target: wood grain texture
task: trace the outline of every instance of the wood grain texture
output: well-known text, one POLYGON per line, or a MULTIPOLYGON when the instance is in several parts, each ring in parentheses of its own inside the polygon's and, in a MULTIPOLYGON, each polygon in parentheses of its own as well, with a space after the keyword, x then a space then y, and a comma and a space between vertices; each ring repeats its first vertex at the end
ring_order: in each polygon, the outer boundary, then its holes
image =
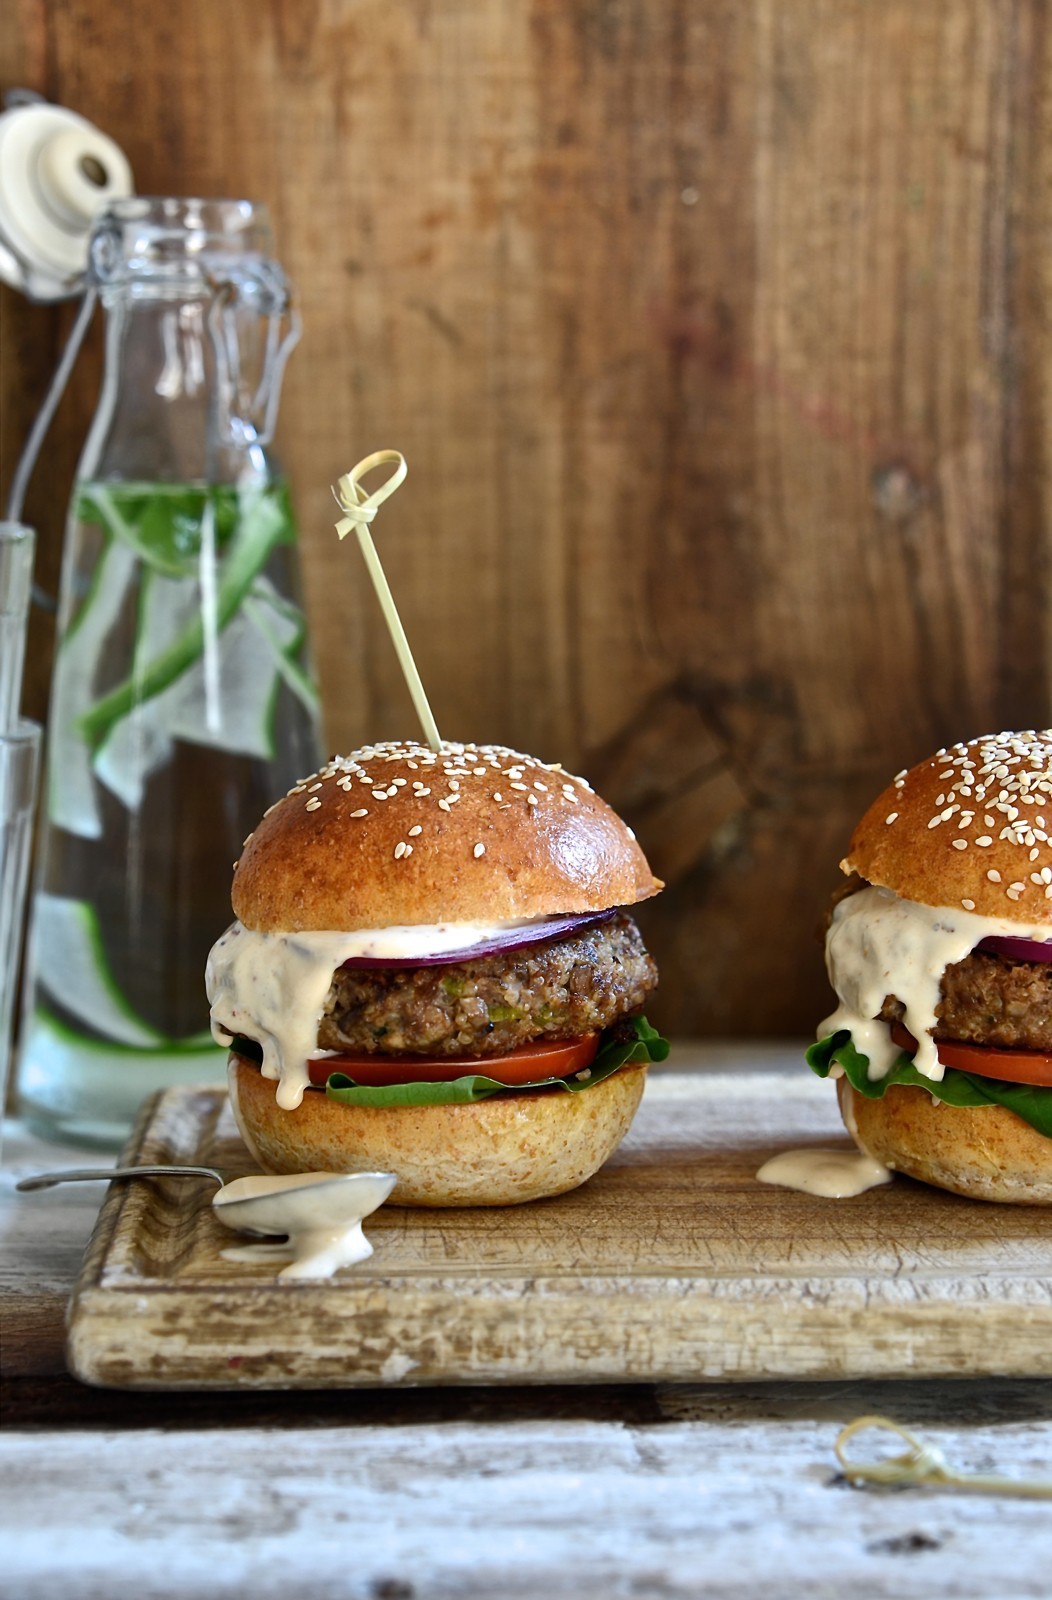
MULTIPOLYGON (((0 41, 0 77, 37 87, 99 121, 128 148, 142 192, 246 192, 271 202, 280 252, 300 288, 306 336, 289 369, 281 434, 302 525, 307 597, 333 747, 412 731, 412 714, 355 554, 336 544, 328 484, 369 449, 396 444, 410 459, 410 481, 386 513, 382 541, 396 592, 444 733, 505 741, 584 771, 631 821, 671 889, 644 919, 664 974, 659 1020, 683 1033, 806 1030, 827 1004, 812 932, 854 819, 891 774, 953 738, 1049 721, 1049 406, 1050 50, 1046 9, 1038 0, 712 4, 642 0, 268 0, 247 13, 231 0, 172 0, 129 23, 115 0, 13 0, 0 41)), ((3 478, 44 386, 68 312, 28 308, 3 294, 3 478)), ((75 383, 29 510, 43 530, 42 572, 53 582, 64 492, 98 372, 90 356, 75 383)), ((49 642, 34 634, 33 709, 41 711, 49 642)))
MULTIPOLYGON (((641 1384, 303 1391, 107 1391, 84 1386, 45 1367, 61 1344, 64 1306, 101 1192, 84 1184, 27 1196, 9 1193, 17 1176, 82 1160, 82 1152, 47 1147, 18 1127, 9 1128, 0 1180, 0 1309, 4 1385, 0 1447, 6 1588, 21 1599, 180 1600, 197 1593, 276 1600, 305 1589, 322 1600, 409 1600, 425 1595, 468 1600, 652 1596, 741 1600, 761 1592, 831 1597, 850 1592, 887 1600, 952 1591, 967 1600, 1047 1596, 1050 1543, 1047 1510, 1037 1503, 935 1492, 851 1493, 835 1469, 832 1445, 840 1426, 875 1411, 904 1421, 964 1470, 1047 1477, 1052 1459, 1052 1391, 1047 1379, 641 1384)), ((690 1057, 725 1072, 743 1065, 743 1054, 707 1046, 690 1057)), ((795 1053, 764 1048, 764 1060, 789 1067, 795 1053)))
MULTIPOLYGON (((904 1180, 846 1203, 823 1200, 757 1183, 758 1165, 779 1149, 829 1140, 845 1145, 828 1086, 802 1075, 747 1071, 727 1073, 655 1071, 626 1142, 594 1179, 568 1196, 518 1207, 436 1213, 385 1206, 366 1225, 375 1256, 332 1281, 281 1286, 270 1268, 222 1260, 231 1238, 212 1215, 211 1194, 174 1180, 114 1186, 103 1207, 70 1310, 68 1351, 71 1370, 85 1381, 131 1388, 266 1388, 519 1382, 531 1383, 976 1375, 1038 1376, 1052 1374, 1052 1212, 963 1202, 904 1180)), ((250 1170, 222 1093, 175 1089, 148 1103, 123 1161, 203 1163, 250 1170)))
MULTIPOLYGON (((747 1600, 760 1593, 831 1600, 850 1592, 885 1600, 949 1593, 967 1600, 1043 1600, 1048 1591, 1048 1505, 949 1493, 852 1493, 834 1469, 832 1445, 840 1426, 874 1398, 874 1386, 844 1385, 833 1394, 801 1386, 783 1396, 723 1389, 689 1401, 674 1392, 668 1415, 653 1423, 499 1419, 500 1395, 490 1422, 192 1431, 84 1432, 19 1436, 0 1442, 0 1464, 7 1466, 5 1576, 19 1599, 180 1600, 187 1595, 274 1600, 306 1590, 324 1600, 491 1600, 496 1594, 511 1600, 637 1600, 641 1594, 668 1600, 747 1600)), ((966 1411, 941 1384, 880 1396, 966 1470, 987 1471, 991 1457, 1018 1476, 1048 1474, 1048 1406, 1036 1392, 966 1411)))

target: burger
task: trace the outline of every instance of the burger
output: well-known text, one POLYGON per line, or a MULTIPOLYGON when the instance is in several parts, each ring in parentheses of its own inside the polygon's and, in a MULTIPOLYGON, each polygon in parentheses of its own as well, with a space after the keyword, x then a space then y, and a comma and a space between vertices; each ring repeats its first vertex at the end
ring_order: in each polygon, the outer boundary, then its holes
POLYGON ((827 969, 839 1001, 807 1055, 818 1075, 835 1077, 843 1119, 859 1147, 889 1168, 963 1196, 1026 1204, 1052 1204, 1052 730, 999 733, 959 743, 897 776, 861 819, 841 868, 849 877, 833 908, 826 943, 827 969))
POLYGON ((247 1146, 262 1168, 275 1172, 389 1170, 398 1176, 391 1203, 424 1206, 504 1205, 565 1192, 591 1177, 624 1137, 642 1096, 648 1061, 663 1059, 669 1048, 641 1014, 658 978, 630 910, 661 889, 631 831, 579 776, 497 745, 391 743, 336 758, 269 809, 235 866, 231 902, 237 919, 211 950, 206 978, 214 1037, 229 1048, 228 1075, 232 1109, 247 1146))

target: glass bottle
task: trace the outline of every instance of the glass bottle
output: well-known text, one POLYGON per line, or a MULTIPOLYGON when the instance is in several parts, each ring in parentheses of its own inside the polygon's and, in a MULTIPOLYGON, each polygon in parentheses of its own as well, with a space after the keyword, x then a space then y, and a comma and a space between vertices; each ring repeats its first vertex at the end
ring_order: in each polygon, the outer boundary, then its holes
POLYGON ((272 253, 264 208, 244 201, 128 199, 104 211, 92 233, 89 276, 107 313, 105 365, 98 407, 77 471, 66 532, 19 1080, 19 1108, 39 1133, 99 1144, 119 1142, 144 1095, 162 1086, 221 1078, 224 1058, 209 1035, 202 977, 208 949, 230 920, 230 867, 265 807, 321 762, 319 717, 299 596, 296 537, 286 484, 268 452, 286 356, 297 336, 287 283, 272 253))

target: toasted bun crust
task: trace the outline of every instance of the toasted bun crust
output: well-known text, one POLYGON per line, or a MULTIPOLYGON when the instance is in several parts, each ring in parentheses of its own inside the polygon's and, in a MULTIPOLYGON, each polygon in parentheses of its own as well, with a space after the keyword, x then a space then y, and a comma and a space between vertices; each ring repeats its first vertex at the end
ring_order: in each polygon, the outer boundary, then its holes
POLYGON ((389 1203, 420 1207, 502 1206, 543 1198, 572 1190, 594 1174, 624 1138, 643 1094, 647 1067, 630 1065, 586 1091, 575 1094, 559 1091, 502 1096, 472 1104, 383 1109, 345 1106, 316 1091, 307 1091, 299 1109, 284 1112, 276 1105, 273 1082, 263 1078, 257 1066, 231 1050, 227 1063, 232 1107, 246 1145, 263 1169, 274 1172, 384 1170, 399 1175, 389 1203))
POLYGON ((888 1088, 882 1098, 872 1099, 858 1093, 844 1077, 836 1083, 844 1122, 861 1148, 891 1169, 957 1194, 986 1201, 1035 1205, 1052 1204, 1052 1142, 1004 1107, 957 1108, 935 1100, 922 1088, 897 1085, 888 1088))
POLYGON ((343 930, 467 921, 491 922, 556 914, 598 911, 647 899, 661 888, 627 825, 580 778, 499 746, 446 744, 438 757, 427 746, 408 743, 371 746, 335 760, 272 807, 248 841, 235 871, 231 902, 242 924, 261 931, 343 930))
POLYGON ((898 776, 863 815, 841 867, 904 897, 927 905, 960 906, 981 915, 1036 925, 1052 924, 1052 898, 1047 897, 1041 869, 1052 866, 1052 729, 982 736, 954 746, 898 776))

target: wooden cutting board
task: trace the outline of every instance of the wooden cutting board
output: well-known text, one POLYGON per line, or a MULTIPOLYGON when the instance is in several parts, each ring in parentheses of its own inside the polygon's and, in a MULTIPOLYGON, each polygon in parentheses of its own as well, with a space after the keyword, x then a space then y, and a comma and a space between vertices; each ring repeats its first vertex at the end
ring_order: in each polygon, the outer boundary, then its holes
MULTIPOLYGON (((514 1208, 439 1212, 386 1207, 365 1222, 374 1257, 327 1282, 279 1285, 267 1269, 221 1259, 233 1237, 211 1215, 212 1186, 179 1180, 112 1185, 102 1208, 70 1309, 68 1353, 71 1370, 84 1381, 109 1386, 159 1388, 319 1388, 370 1385, 995 1375, 1052 1374, 1052 1210, 991 1205, 958 1199, 902 1179, 849 1201, 825 1200, 759 1184, 754 1172, 775 1151, 810 1144, 847 1144, 830 1089, 801 1068, 789 1071, 652 1070, 643 1106, 626 1143, 598 1177, 569 1196, 514 1208)), ((202 1162, 253 1171, 221 1091, 179 1089, 147 1102, 124 1160, 202 1162)))

